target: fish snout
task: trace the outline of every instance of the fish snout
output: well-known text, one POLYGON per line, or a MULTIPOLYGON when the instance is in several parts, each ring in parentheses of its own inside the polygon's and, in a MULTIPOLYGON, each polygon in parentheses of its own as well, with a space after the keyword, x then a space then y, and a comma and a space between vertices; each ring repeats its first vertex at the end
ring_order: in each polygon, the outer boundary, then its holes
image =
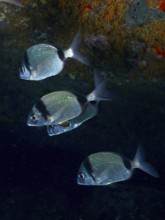
POLYGON ((19 72, 20 78, 26 80, 30 80, 30 71, 24 66, 23 66, 19 68, 19 72))

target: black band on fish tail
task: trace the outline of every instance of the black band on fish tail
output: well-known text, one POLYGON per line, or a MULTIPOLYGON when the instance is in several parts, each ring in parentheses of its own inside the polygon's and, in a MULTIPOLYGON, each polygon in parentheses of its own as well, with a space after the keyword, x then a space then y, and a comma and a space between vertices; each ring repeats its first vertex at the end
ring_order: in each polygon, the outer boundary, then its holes
POLYGON ((45 105, 42 100, 40 100, 36 103, 36 107, 38 110, 47 121, 48 117, 50 117, 51 116, 45 105))
POLYGON ((28 57, 27 52, 25 52, 23 58, 23 62, 25 66, 29 71, 30 72, 31 72, 30 65, 28 57))
POLYGON ((72 92, 75 96, 76 94, 77 99, 81 105, 84 105, 87 101, 87 100, 86 96, 85 96, 81 94, 76 92, 72 92))
POLYGON ((131 165, 130 161, 124 158, 123 157, 123 162, 126 168, 129 170, 131 169, 131 165))
POLYGON ((63 62, 65 58, 65 56, 63 50, 59 48, 57 48, 57 52, 59 57, 63 62))

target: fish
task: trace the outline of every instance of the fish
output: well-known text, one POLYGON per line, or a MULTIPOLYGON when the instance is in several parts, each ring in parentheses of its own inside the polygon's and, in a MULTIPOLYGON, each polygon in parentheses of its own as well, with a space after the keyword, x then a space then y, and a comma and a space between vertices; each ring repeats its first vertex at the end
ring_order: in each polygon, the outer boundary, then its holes
POLYGON ((61 123, 65 121, 69 120, 75 117, 81 113, 82 109, 81 105, 78 100, 76 96, 72 93, 68 91, 57 91, 50 93, 40 98, 40 100, 33 106, 31 111, 28 116, 27 123, 28 126, 45 126, 54 123, 61 123))
POLYGON ((10 3, 16 5, 17 6, 24 7, 23 3, 21 1, 15 0, 0 0, 0 2, 10 3))
POLYGON ((105 80, 101 78, 100 71, 97 69, 94 70, 94 75, 95 89, 90 93, 86 96, 83 95, 78 93, 74 93, 77 95, 78 100, 79 100, 82 107, 82 111, 79 115, 72 119, 58 124, 56 123, 51 123, 53 124, 47 126, 47 132, 49 136, 57 135, 62 134, 66 132, 70 131, 77 128, 86 121, 95 116, 97 116, 96 115, 98 111, 98 103, 102 100, 112 101, 116 95, 116 94, 107 90, 105 80))
POLYGON ((90 155, 86 158, 82 162, 78 171, 77 178, 77 183, 80 185, 99 186, 103 186, 112 184, 117 182, 124 181, 128 180, 132 175, 134 171, 134 169, 140 169, 154 177, 158 179, 159 175, 155 168, 152 165, 145 161, 144 153, 143 151, 143 147, 139 144, 135 157, 132 161, 125 158, 115 153, 111 152, 98 152, 90 155))
POLYGON ((77 128, 86 121, 92 118, 96 115, 98 111, 97 104, 87 103, 84 108, 80 115, 70 120, 66 121, 62 123, 56 124, 52 124, 47 126, 47 132, 49 136, 59 135, 77 128))
POLYGON ((34 45, 26 50, 22 58, 21 62, 21 66, 19 69, 19 74, 21 79, 37 81, 42 80, 51 76, 54 76, 58 74, 63 70, 65 62, 68 58, 73 58, 83 63, 84 64, 89 65, 89 61, 88 58, 83 55, 79 52, 78 51, 78 47, 80 43, 81 39, 81 36, 79 32, 75 35, 70 47, 68 49, 64 50, 62 48, 43 43, 35 45, 34 45))
POLYGON ((85 109, 85 114, 84 116, 88 118, 86 119, 80 118, 80 124, 89 118, 91 118, 94 113, 95 115, 95 110, 93 109, 94 107, 88 105, 88 103, 94 102, 98 103, 102 100, 112 100, 114 94, 109 91, 106 89, 105 80, 102 79, 98 74, 97 69, 95 72, 95 89, 90 93, 86 96, 76 92, 64 91, 56 91, 48 94, 40 98, 40 100, 33 106, 31 111, 29 115, 28 114, 27 125, 30 126, 45 126, 49 125, 53 126, 48 128, 52 129, 54 125, 54 133, 56 131, 54 124, 61 126, 66 127, 67 123, 69 127, 69 123, 71 119, 75 118, 79 115, 84 111, 84 106, 87 105, 88 107, 86 111, 85 109))

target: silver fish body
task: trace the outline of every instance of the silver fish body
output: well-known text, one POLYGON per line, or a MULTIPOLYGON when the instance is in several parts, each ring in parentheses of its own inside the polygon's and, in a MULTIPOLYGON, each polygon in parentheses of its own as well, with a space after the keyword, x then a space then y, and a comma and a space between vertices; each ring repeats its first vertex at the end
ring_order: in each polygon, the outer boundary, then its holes
POLYGON ((28 117, 27 121, 27 125, 32 126, 40 126, 49 125, 53 123, 61 123, 65 121, 69 120, 75 117, 81 113, 82 109, 82 108, 77 98, 73 93, 66 91, 58 91, 46 95, 41 98, 33 107, 28 117))
POLYGON ((23 56, 21 66, 19 70, 20 76, 21 79, 28 80, 32 80, 36 81, 38 80, 42 80, 48 77, 56 75, 61 72, 64 66, 64 64, 67 58, 73 58, 89 66, 89 62, 87 58, 78 52, 78 47, 80 43, 80 33, 77 33, 72 42, 70 47, 66 50, 63 50, 59 47, 52 46, 48 44, 38 44, 31 47, 27 49, 23 56))
POLYGON ((70 131, 77 128, 83 123, 93 117, 97 114, 97 105, 95 104, 87 103, 80 115, 68 121, 66 122, 68 123, 52 124, 47 126, 47 132, 49 136, 57 135, 62 134, 66 132, 70 131))
POLYGON ((22 62, 22 66, 20 69, 20 77, 21 79, 32 80, 41 80, 46 78, 57 74, 63 69, 64 63, 64 55, 62 50, 47 44, 38 44, 28 48, 23 57, 22 62))
POLYGON ((89 155, 81 164, 78 172, 77 179, 77 183, 81 185, 97 185, 95 186, 108 185, 116 182, 123 181, 124 181, 130 178, 135 168, 138 168, 151 175, 155 177, 159 176, 157 172, 149 163, 145 162, 144 157, 142 153, 141 147, 139 147, 137 151, 136 155, 133 161, 126 160, 120 156, 114 153, 108 152, 100 152, 89 155))
POLYGON ((99 74, 98 72, 94 72, 95 78, 95 88, 89 95, 85 96, 79 93, 74 93, 63 91, 54 92, 42 97, 33 107, 31 112, 28 117, 27 125, 32 126, 47 126, 47 133, 51 136, 63 133, 74 129, 78 127, 87 120, 93 117, 97 114, 97 106, 100 100, 106 100, 111 101, 115 95, 112 94, 106 89, 105 82, 99 74))
POLYGON ((78 184, 85 185, 107 185, 115 182, 122 181, 128 179, 131 175, 131 170, 127 169, 124 165, 123 161, 121 157, 113 153, 105 152, 99 152, 101 153, 96 153, 91 155, 83 161, 78 172, 78 176, 77 180, 78 184))

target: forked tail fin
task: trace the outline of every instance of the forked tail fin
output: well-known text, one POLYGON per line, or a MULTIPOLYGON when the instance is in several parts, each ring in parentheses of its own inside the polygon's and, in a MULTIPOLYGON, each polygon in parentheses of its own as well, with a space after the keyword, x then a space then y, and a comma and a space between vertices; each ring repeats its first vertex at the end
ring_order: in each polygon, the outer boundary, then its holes
POLYGON ((106 87, 106 83, 104 79, 102 77, 98 69, 96 69, 95 68, 94 73, 95 89, 87 96, 87 100, 90 101, 96 101, 98 102, 102 100, 106 100, 109 101, 113 100, 116 95, 112 92, 109 91, 106 87))
POLYGON ((65 50, 65 58, 67 58, 71 57, 81 62, 82 63, 87 64, 85 65, 90 65, 90 63, 87 57, 81 54, 78 50, 81 40, 81 34, 78 32, 75 36, 71 44, 69 49, 65 50))
POLYGON ((158 176, 159 178, 159 175, 155 168, 152 165, 145 161, 145 157, 142 146, 139 146, 136 153, 135 157, 132 163, 132 168, 138 168, 142 170, 152 176, 157 178, 158 176))

